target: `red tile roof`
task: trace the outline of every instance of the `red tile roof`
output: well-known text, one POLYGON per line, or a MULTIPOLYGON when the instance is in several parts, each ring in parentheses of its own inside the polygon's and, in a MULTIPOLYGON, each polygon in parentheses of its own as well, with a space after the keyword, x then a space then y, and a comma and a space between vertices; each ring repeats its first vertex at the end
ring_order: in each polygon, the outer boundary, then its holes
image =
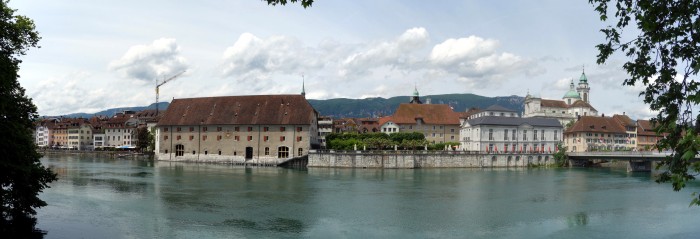
POLYGON ((564 108, 568 108, 568 106, 564 101, 560 100, 552 100, 542 99, 540 105, 543 107, 553 107, 564 108))
POLYGON ((399 107, 392 116, 392 122, 399 124, 415 124, 417 118, 421 118, 425 124, 459 125, 459 119, 460 115, 452 110, 449 105, 445 104, 408 104, 404 103, 399 105, 399 107))
POLYGON ((613 133, 626 133, 624 126, 614 119, 610 117, 584 116, 582 116, 573 126, 566 131, 566 133, 583 132, 590 132, 613 133))
POLYGON ((637 120, 637 131, 638 135, 651 136, 656 136, 656 132, 654 130, 654 125, 648 120, 637 120))
POLYGON ((247 125, 264 124, 275 125, 296 124, 300 125, 309 124, 316 121, 317 113, 303 96, 299 95, 256 95, 252 96, 231 96, 176 99, 171 102, 166 113, 162 117, 157 125, 239 125, 243 124, 247 125))
POLYGON ((586 107, 592 109, 590 110, 598 111, 594 108, 588 103, 581 100, 578 100, 571 105, 567 107, 586 107))

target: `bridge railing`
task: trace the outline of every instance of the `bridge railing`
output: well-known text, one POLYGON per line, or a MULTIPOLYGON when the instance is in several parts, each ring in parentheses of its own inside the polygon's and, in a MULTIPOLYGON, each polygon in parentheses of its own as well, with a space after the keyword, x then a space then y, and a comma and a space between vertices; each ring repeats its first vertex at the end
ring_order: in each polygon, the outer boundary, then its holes
POLYGON ((575 156, 573 157, 580 156, 641 156, 660 157, 664 157, 669 155, 672 153, 669 151, 660 152, 652 151, 627 151, 605 152, 601 152, 596 151, 592 152, 572 152, 566 153, 570 156, 575 156))

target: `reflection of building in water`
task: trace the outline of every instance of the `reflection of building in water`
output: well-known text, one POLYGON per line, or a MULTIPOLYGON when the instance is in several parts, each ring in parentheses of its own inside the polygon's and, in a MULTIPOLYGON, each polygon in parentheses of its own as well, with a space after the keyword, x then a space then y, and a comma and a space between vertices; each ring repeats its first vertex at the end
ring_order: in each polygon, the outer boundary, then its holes
POLYGON ((582 72, 578 84, 576 88, 572 79, 568 90, 560 100, 543 99, 539 97, 533 96, 528 92, 525 99, 523 117, 533 117, 556 118, 564 125, 572 121, 576 121, 579 116, 597 116, 598 112, 594 107, 590 105, 590 89, 585 72, 582 72))

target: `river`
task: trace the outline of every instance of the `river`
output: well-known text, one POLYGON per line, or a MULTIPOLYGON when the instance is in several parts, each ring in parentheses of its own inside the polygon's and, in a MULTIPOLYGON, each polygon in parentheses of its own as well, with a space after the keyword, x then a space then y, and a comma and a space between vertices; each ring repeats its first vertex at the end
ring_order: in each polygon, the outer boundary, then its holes
POLYGON ((700 207, 688 207, 691 192, 700 190, 700 185, 694 183, 680 192, 674 192, 669 184, 656 184, 650 173, 628 173, 623 170, 603 169, 396 169, 392 170, 311 168, 306 170, 265 167, 250 167, 210 164, 192 164, 73 156, 52 156, 43 157, 42 162, 59 174, 59 179, 39 196, 50 205, 38 210, 38 228, 47 232, 46 238, 365 238, 700 238, 700 207))

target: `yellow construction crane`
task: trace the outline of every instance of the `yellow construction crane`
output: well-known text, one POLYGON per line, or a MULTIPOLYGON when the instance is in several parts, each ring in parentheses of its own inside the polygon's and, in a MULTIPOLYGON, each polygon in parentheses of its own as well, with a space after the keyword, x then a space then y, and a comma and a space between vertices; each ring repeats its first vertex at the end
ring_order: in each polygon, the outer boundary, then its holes
POLYGON ((159 113, 159 87, 166 83, 167 83, 175 79, 184 73, 186 72, 184 71, 181 72, 176 74, 166 79, 159 83, 157 77, 156 80, 156 85, 155 89, 156 93, 156 117, 159 113))

